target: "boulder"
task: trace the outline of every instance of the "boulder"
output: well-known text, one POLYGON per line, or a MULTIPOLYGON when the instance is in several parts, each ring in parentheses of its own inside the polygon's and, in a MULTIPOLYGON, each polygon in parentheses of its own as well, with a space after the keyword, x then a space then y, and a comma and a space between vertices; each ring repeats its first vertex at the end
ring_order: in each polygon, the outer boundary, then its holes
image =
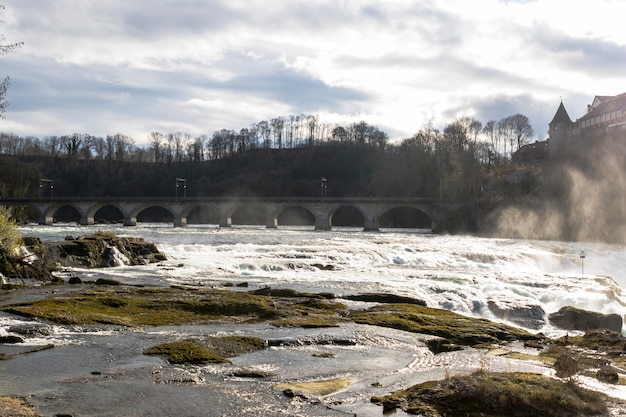
POLYGON ((500 319, 508 321, 522 327, 529 329, 539 329, 545 325, 545 312, 541 306, 537 305, 519 305, 515 303, 498 300, 499 301, 489 300, 488 303, 488 308, 494 316, 500 319))
POLYGON ((621 317, 617 314, 606 314, 579 309, 571 306, 562 307, 559 311, 549 315, 549 320, 554 326, 568 330, 579 330, 584 331, 594 329, 608 329, 617 332, 621 332, 623 322, 621 317))

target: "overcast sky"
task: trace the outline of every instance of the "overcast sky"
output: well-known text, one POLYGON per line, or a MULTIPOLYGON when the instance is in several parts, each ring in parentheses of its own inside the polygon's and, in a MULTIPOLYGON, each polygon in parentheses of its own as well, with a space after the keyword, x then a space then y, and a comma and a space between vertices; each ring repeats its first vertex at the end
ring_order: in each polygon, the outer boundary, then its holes
POLYGON ((626 3, 622 0, 537 0, 533 1, 475 0, 97 0, 0 0, 5 6, 1 31, 8 42, 24 41, 24 46, 0 59, 0 77, 11 77, 6 118, 0 121, 0 131, 40 137, 78 132, 101 136, 118 133, 129 135, 139 144, 146 142, 150 131, 208 134, 223 128, 239 130, 261 120, 304 113, 320 115, 323 121, 348 123, 363 120, 386 131, 392 139, 407 138, 429 123, 438 129, 460 116, 471 116, 484 123, 518 113, 528 115, 538 138, 546 138, 547 126, 562 99, 572 119, 580 118, 595 95, 615 95, 626 92, 626 3))

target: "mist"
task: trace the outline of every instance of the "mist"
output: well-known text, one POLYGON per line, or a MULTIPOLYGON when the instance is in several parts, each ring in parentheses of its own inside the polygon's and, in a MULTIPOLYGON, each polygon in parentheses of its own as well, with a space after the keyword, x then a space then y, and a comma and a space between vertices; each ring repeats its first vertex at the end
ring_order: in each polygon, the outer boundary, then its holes
POLYGON ((612 137, 598 138, 588 138, 567 142, 561 152, 546 162, 542 175, 540 188, 516 203, 499 210, 491 215, 486 221, 495 236, 528 239, 553 240, 580 242, 601 242, 626 244, 626 134, 621 133, 612 137))

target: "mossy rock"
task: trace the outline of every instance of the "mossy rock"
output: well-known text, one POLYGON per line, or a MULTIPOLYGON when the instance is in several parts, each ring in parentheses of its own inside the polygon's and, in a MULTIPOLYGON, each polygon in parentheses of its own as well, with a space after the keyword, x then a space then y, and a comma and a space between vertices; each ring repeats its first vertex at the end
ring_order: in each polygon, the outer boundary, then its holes
POLYGON ((145 351, 145 355, 157 355, 165 357, 170 363, 179 364, 231 363, 227 358, 232 357, 264 349, 268 346, 265 340, 249 336, 226 336, 224 337, 209 337, 201 340, 197 339, 189 339, 157 345, 145 351))
POLYGON ((35 317, 63 324, 112 324, 136 327, 151 325, 237 321, 274 318, 278 315, 278 311, 267 298, 244 293, 215 290, 186 291, 182 289, 131 289, 116 286, 96 291, 85 291, 72 296, 51 298, 6 306, 3 311, 28 317, 35 317))
POLYGON ((222 337, 209 337, 203 341, 206 345, 226 358, 239 356, 248 353, 265 349, 267 346, 267 342, 262 339, 250 336, 226 336, 222 337))
POLYGON ((470 375, 456 376, 440 381, 432 381, 416 385, 404 390, 395 392, 390 395, 372 397, 372 402, 382 405, 385 414, 400 409, 407 413, 429 417, 453 416, 488 417, 539 417, 550 416, 571 417, 601 415, 607 415, 607 397, 600 393, 584 389, 572 383, 567 383, 553 378, 531 373, 508 373, 476 372, 470 375))
POLYGON ((198 341, 191 339, 157 345, 146 350, 143 354, 150 355, 155 355, 164 357, 169 363, 174 364, 199 365, 214 363, 232 363, 213 350, 207 347, 198 341))
POLYGON ((431 335, 440 337, 453 344, 468 346, 472 346, 496 343, 504 341, 521 340, 533 340, 542 339, 541 336, 534 335, 524 330, 487 320, 462 315, 446 310, 435 309, 415 304, 388 304, 374 307, 364 312, 353 312, 350 317, 357 323, 388 327, 411 332, 431 335))
POLYGON ((290 317, 281 319, 273 321, 272 324, 277 327, 288 327, 311 328, 322 328, 339 327, 339 322, 336 318, 320 316, 308 316, 304 316, 290 317))

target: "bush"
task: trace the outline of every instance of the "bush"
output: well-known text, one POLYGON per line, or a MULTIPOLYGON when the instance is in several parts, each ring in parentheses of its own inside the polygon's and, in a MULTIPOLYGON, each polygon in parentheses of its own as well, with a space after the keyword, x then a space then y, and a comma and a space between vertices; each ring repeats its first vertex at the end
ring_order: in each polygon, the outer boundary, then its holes
POLYGON ((22 237, 12 216, 10 209, 4 206, 0 206, 0 274, 9 274, 14 272, 11 266, 15 264, 18 254, 18 250, 22 242, 22 237))
POLYGON ((16 256, 19 247, 22 241, 22 237, 12 216, 10 209, 4 206, 0 206, 0 250, 3 254, 7 254, 9 256, 16 256))

